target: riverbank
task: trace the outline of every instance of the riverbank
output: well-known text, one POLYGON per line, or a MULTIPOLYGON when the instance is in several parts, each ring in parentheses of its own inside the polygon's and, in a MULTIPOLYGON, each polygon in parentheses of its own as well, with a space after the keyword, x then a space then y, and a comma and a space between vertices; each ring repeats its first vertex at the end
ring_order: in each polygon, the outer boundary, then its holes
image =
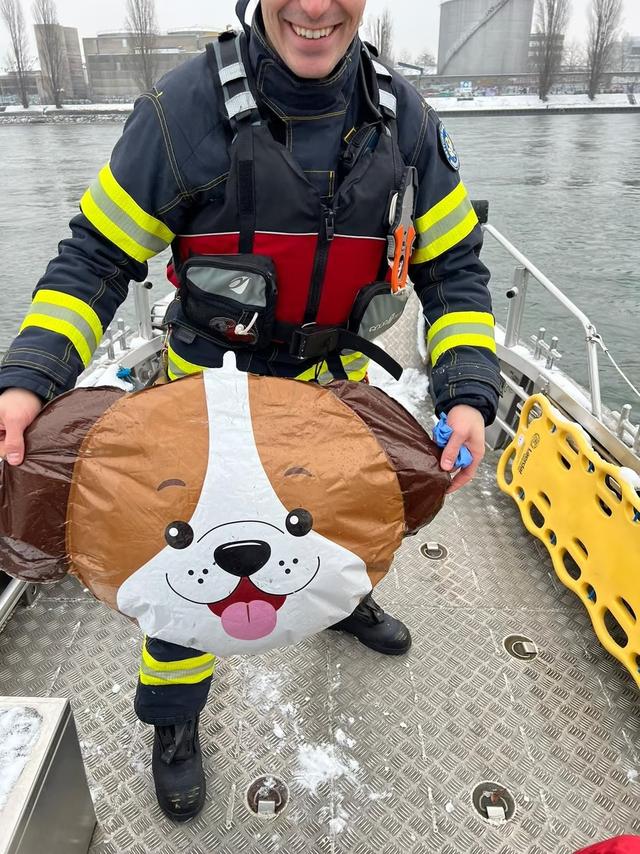
MULTIPOLYGON (((619 113, 640 112, 640 94, 637 98, 638 103, 632 103, 636 98, 623 94, 600 94, 595 101, 590 101, 586 95, 551 95, 547 102, 542 102, 536 95, 478 96, 468 100, 459 100, 454 97, 427 96, 428 102, 439 114, 453 116, 476 115, 501 115, 607 113, 619 113)), ((76 123, 110 121, 124 121, 133 109, 133 104, 89 104, 77 105, 69 104, 58 110, 53 107, 33 106, 26 110, 21 107, 10 106, 0 113, 0 124, 45 123, 76 123)))
POLYGON ((640 96, 630 96, 623 93, 609 94, 599 94, 594 101, 590 101, 587 95, 550 95, 546 102, 541 101, 537 95, 489 96, 478 96, 468 100, 460 100, 450 97, 427 96, 427 101, 441 115, 508 115, 553 114, 617 113, 640 112, 640 96))

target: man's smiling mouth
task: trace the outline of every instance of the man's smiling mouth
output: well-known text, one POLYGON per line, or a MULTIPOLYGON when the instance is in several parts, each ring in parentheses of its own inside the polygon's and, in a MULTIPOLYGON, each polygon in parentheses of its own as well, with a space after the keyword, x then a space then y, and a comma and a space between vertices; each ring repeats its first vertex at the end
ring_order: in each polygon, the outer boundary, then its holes
POLYGON ((328 27, 312 29, 298 26, 291 22, 287 22, 297 36, 309 40, 318 40, 326 38, 332 35, 333 33, 340 25, 332 25, 328 27))

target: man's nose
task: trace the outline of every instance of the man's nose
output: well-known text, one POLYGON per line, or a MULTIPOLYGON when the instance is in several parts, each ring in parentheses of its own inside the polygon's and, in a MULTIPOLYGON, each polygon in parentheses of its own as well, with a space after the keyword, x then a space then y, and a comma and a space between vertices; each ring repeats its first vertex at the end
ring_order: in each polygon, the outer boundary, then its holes
POLYGON ((223 544, 217 547, 214 552, 214 559, 217 565, 230 574, 240 577, 247 577, 261 569, 268 561, 271 555, 271 547, 264 541, 240 541, 223 544))
POLYGON ((319 19, 328 11, 334 2, 334 0, 299 0, 302 11, 311 19, 319 19))

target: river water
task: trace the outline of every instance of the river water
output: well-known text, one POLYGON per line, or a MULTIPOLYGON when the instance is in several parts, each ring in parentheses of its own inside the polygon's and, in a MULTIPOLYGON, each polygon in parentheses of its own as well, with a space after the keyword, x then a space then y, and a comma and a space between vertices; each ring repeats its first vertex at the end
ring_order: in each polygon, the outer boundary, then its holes
MULTIPOLYGON (((591 317, 613 354, 635 384, 640 387, 640 115, 591 114, 568 116, 457 117, 446 120, 461 157, 463 177, 474 199, 490 199, 491 221, 591 317)), ((106 160, 123 127, 120 122, 111 123, 0 125, 0 264, 4 277, 4 309, 0 316, 0 351, 7 348, 29 306, 31 291, 53 255, 84 190, 106 160)), ((584 383, 586 379, 586 364, 579 326, 539 288, 531 288, 525 330, 529 335, 542 325, 559 337, 563 368, 584 383)), ((488 236, 483 258, 493 272, 492 287, 497 318, 504 323, 506 302, 504 294, 511 282, 514 264, 488 236)), ((603 398, 613 408, 634 400, 631 392, 603 357, 603 398)), ((163 290, 164 257, 151 261, 150 278, 161 286, 154 291, 158 297, 163 290)))

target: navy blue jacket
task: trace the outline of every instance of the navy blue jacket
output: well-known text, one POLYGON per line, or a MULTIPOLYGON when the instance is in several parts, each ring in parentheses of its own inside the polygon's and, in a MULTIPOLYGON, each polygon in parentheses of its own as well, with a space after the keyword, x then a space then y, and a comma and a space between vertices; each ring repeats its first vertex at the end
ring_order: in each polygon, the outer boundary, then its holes
MULTIPOLYGON (((33 304, 0 369, 0 390, 15 386, 30 389, 47 401, 72 387, 90 359, 102 335, 126 296, 130 280, 143 281, 147 274, 147 260, 171 244, 177 235, 188 233, 193 213, 223 194, 229 165, 229 135, 219 107, 219 97, 203 55, 186 62, 164 77, 154 89, 139 98, 109 161, 82 199, 81 212, 70 222, 71 236, 60 243, 59 251, 36 286, 33 304)), ((428 331, 430 387, 438 414, 462 402, 479 408, 488 424, 494 419, 501 385, 495 349, 488 271, 478 258, 483 236, 458 171, 455 154, 437 115, 401 76, 393 74, 392 87, 397 99, 399 146, 406 165, 416 165, 420 181, 415 224, 418 236, 409 273, 424 307, 428 331)), ((292 76, 253 32, 251 62, 265 98, 260 107, 276 115, 305 169, 331 174, 345 126, 358 123, 363 96, 353 69, 361 47, 357 39, 344 61, 347 67, 324 92, 325 99, 336 99, 335 122, 322 125, 322 138, 317 127, 277 108, 290 97, 308 103, 303 82, 292 76), (314 163, 314 150, 319 158, 330 162, 314 163)))

